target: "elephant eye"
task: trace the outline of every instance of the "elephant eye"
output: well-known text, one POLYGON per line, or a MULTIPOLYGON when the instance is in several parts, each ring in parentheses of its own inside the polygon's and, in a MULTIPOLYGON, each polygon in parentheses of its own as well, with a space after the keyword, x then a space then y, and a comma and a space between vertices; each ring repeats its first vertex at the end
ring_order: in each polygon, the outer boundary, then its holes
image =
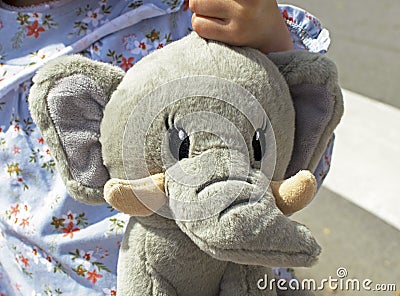
POLYGON ((255 161, 261 161, 265 151, 266 140, 264 131, 260 129, 256 129, 255 133, 252 140, 252 145, 254 153, 254 157, 255 161))
POLYGON ((183 128, 178 128, 174 126, 172 126, 172 127, 168 129, 169 141, 169 147, 172 155, 175 159, 180 160, 184 158, 188 158, 189 157, 189 153, 190 143, 189 137, 186 132, 183 128))

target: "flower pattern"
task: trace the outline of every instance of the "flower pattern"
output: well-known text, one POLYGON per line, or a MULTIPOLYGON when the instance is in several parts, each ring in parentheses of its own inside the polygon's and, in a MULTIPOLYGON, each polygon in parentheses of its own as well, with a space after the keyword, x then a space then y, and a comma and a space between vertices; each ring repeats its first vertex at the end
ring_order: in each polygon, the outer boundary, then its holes
POLYGON ((37 40, 42 33, 46 32, 46 30, 50 30, 58 27, 58 23, 54 21, 52 16, 49 14, 44 15, 36 12, 30 13, 17 12, 16 23, 17 30, 11 39, 13 49, 20 48, 24 41, 25 37, 33 37, 37 40))
POLYGON ((105 16, 100 12, 100 8, 98 8, 93 11, 88 11, 87 13, 87 17, 82 20, 82 22, 89 24, 91 23, 94 27, 97 27, 99 23, 99 19, 100 20, 105 16))
POLYGON ((124 71, 128 71, 133 65, 134 57, 130 57, 128 58, 122 57, 122 62, 121 60, 120 66, 124 71))
POLYGON ((27 27, 28 33, 27 31, 27 36, 33 36, 37 39, 39 37, 39 33, 44 32, 45 32, 45 29, 43 27, 39 26, 39 24, 37 20, 35 20, 32 25, 28 26, 27 27))
MULTIPOLYGON (((68 195, 57 171, 54 159, 43 137, 33 121, 29 112, 27 98, 31 84, 28 79, 0 96, 0 254, 0 295, 109 295, 116 296, 116 264, 117 256, 128 217, 107 206, 88 206, 75 201, 68 195)), ((127 71, 146 54, 163 47, 189 33, 191 14, 186 0, 140 0, 128 1, 106 0, 90 0, 86 1, 69 1, 62 6, 32 12, 0 10, 0 93, 6 84, 22 71, 28 70, 36 64, 49 60, 60 51, 114 20, 122 13, 130 12, 150 3, 167 12, 165 18, 148 19, 93 42, 80 54, 116 65, 127 71)), ((297 24, 307 25, 315 22, 304 15, 304 20, 296 19, 297 24)), ((329 153, 320 172, 324 176, 329 165, 329 153)), ((288 9, 288 17, 294 14, 288 9)))
POLYGON ((147 55, 149 52, 153 47, 153 46, 150 42, 149 44, 147 38, 143 38, 142 40, 134 40, 133 45, 130 51, 131 53, 136 54, 147 55))

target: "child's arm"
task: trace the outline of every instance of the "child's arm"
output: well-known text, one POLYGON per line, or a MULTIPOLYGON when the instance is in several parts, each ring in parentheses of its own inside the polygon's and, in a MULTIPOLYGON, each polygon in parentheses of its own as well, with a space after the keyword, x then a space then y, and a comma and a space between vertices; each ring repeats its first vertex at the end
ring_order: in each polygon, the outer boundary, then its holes
POLYGON ((260 50, 265 53, 290 50, 293 46, 291 38, 285 23, 277 5, 276 0, 189 0, 190 9, 193 11, 192 22, 193 29, 201 36, 208 39, 216 40, 239 46, 249 46, 260 50))

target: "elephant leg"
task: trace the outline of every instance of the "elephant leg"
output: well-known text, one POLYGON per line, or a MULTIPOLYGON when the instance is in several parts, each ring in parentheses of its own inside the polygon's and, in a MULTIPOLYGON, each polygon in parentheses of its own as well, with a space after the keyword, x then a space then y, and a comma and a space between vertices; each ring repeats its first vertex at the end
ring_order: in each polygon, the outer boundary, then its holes
POLYGON ((251 296, 277 296, 276 291, 272 289, 265 289, 259 287, 260 280, 269 279, 274 279, 273 274, 271 269, 267 267, 259 266, 241 265, 234 263, 230 262, 227 266, 223 277, 221 281, 220 287, 220 291, 219 296, 242 296, 246 295, 251 296))
POLYGON ((165 280, 161 276, 157 271, 152 268, 147 259, 146 248, 146 230, 143 226, 136 222, 134 218, 131 218, 127 227, 120 251, 118 263, 117 291, 117 295, 132 296, 177 296, 175 289, 165 280))

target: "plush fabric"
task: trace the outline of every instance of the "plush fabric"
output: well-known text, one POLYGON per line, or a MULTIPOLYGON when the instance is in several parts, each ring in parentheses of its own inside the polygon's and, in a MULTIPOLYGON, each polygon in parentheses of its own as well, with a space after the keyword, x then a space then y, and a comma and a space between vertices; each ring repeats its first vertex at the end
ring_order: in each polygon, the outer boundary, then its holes
POLYGON ((343 114, 343 100, 341 90, 337 83, 338 77, 337 71, 333 62, 321 55, 314 55, 310 56, 308 52, 292 52, 288 54, 274 53, 268 56, 278 67, 280 71, 284 76, 289 86, 293 100, 296 113, 296 132, 294 148, 291 161, 286 173, 286 177, 290 177, 297 172, 299 168, 314 171, 328 143, 335 128, 339 122, 343 114))
POLYGON ((316 262, 321 249, 308 229, 283 214, 278 208, 270 186, 271 179, 282 180, 291 164, 291 159, 302 166, 314 167, 314 161, 325 147, 340 116, 341 99, 334 65, 326 58, 316 54, 294 51, 268 57, 255 49, 230 47, 220 43, 206 41, 194 33, 140 60, 124 77, 112 67, 76 57, 63 58, 49 65, 38 74, 30 99, 35 118, 54 153, 65 181, 76 198, 88 202, 101 201, 100 186, 107 179, 105 169, 113 179, 127 180, 126 184, 134 184, 136 180, 161 173, 165 176, 166 203, 152 215, 144 217, 131 217, 121 247, 118 266, 118 294, 123 295, 277 295, 275 290, 260 291, 255 284, 266 274, 271 275, 271 266, 310 266, 316 262), (290 91, 301 96, 312 93, 312 99, 306 100, 306 104, 322 95, 321 110, 314 112, 293 103, 290 91), (296 126, 297 110, 305 111, 303 117, 317 116, 306 124, 296 126), (189 144, 178 151, 170 151, 179 139, 189 144), (263 151, 256 153, 254 144, 256 132, 263 151), (84 150, 88 143, 93 144, 87 154, 75 153, 84 150), (311 135, 310 150, 305 144, 311 135), (257 153, 262 155, 261 161, 256 158, 257 153), (321 128, 317 125, 318 121, 324 122, 321 128), (158 68, 151 67, 156 62, 158 68))
POLYGON ((94 204, 104 203, 103 194, 103 186, 109 177, 108 170, 103 166, 101 146, 98 140, 100 133, 100 123, 103 115, 102 111, 108 101, 111 94, 124 76, 124 72, 120 69, 107 64, 92 61, 77 55, 64 57, 49 63, 36 74, 33 80, 34 84, 30 90, 29 101, 32 117, 37 124, 50 147, 52 153, 57 161, 57 166, 70 194, 75 198, 85 203, 94 204), (102 72, 107 75, 97 75, 102 72))

